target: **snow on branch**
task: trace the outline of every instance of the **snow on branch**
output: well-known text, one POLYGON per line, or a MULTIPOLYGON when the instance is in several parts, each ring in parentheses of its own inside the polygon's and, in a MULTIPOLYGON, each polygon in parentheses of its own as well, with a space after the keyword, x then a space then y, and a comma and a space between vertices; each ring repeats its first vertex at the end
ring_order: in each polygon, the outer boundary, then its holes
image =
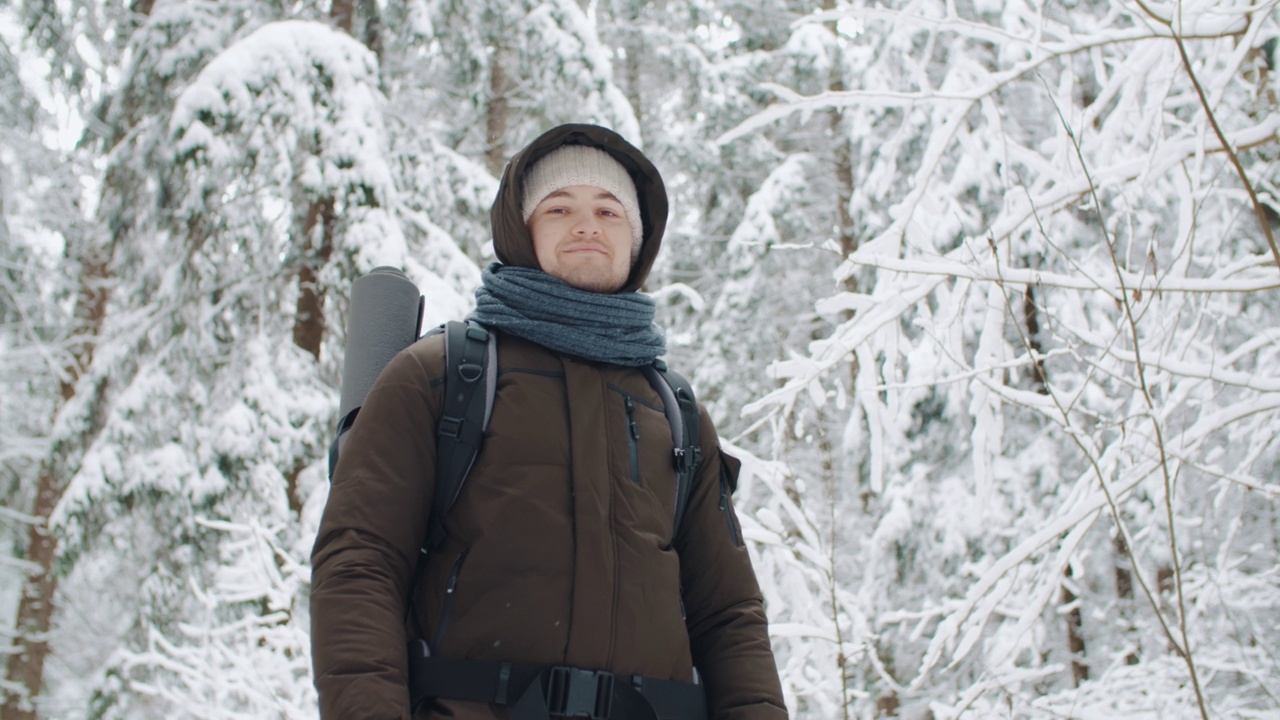
MULTIPOLYGON (((946 257, 906 259, 870 253, 860 253, 847 259, 851 265, 873 268, 897 273, 967 279, 982 282, 1015 285, 1033 285, 1081 291, 1096 291, 1117 297, 1121 291, 1120 284, 1114 276, 1097 278, 1050 271, 1021 268, 998 269, 993 262, 977 266, 946 257)), ((1280 278, 1271 267, 1264 267, 1268 271, 1241 275, 1232 270, 1214 278, 1176 277, 1167 275, 1154 277, 1123 271, 1124 288, 1130 291, 1180 293, 1252 293, 1264 291, 1280 290, 1280 278)), ((1249 263, 1250 267, 1271 265, 1269 259, 1259 256, 1258 261, 1249 263)), ((868 299, 852 301, 861 306, 873 301, 868 299)), ((824 301, 826 307, 835 300, 831 298, 824 301)))
POLYGON ((394 183, 384 158, 386 141, 380 112, 384 101, 378 89, 377 60, 371 51, 353 38, 320 22, 285 21, 265 24, 214 58, 177 100, 170 124, 176 155, 217 168, 272 163, 261 169, 281 183, 290 183, 300 168, 302 183, 315 194, 372 192, 366 202, 386 204, 392 196, 394 183))

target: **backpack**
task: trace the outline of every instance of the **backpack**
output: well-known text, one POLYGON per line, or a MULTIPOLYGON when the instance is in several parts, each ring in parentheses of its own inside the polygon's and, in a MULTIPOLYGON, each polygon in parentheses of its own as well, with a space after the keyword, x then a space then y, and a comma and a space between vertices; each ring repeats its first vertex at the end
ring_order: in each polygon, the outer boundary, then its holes
MULTIPOLYGON (((512 718, 546 718, 550 715, 599 718, 610 717, 615 697, 621 698, 618 718, 641 717, 706 720, 705 694, 694 669, 695 683, 632 676, 629 683, 615 683, 611 673, 565 667, 542 668, 435 657, 424 638, 410 641, 409 669, 411 704, 415 708, 429 696, 505 704, 514 701, 512 718), (546 685, 547 695, 527 692, 542 682, 546 685), (507 688, 526 688, 516 700, 507 688)), ((420 582, 431 551, 444 539, 443 520, 454 503, 479 452, 493 408, 497 370, 495 334, 476 321, 450 321, 426 334, 445 334, 444 404, 437 430, 436 482, 431 516, 415 570, 414 585, 420 582)), ((641 369, 652 388, 659 394, 672 432, 674 469, 677 481, 672 541, 678 533, 702 454, 699 443, 700 415, 691 385, 659 358, 641 369)))
MULTIPOLYGON (((443 520, 459 495, 466 478, 481 448, 493 407, 497 368, 495 335, 476 321, 452 321, 429 331, 427 336, 444 333, 446 365, 444 384, 444 404, 437 432, 437 462, 434 501, 426 539, 421 549, 424 556, 443 539, 443 520)), ((673 467, 677 477, 676 503, 673 528, 678 532, 686 507, 693 480, 702 456, 699 443, 700 417, 695 397, 688 382, 658 358, 641 369, 650 385, 662 399, 665 414, 671 427, 673 444, 673 467)))
MULTIPOLYGON (((421 549, 423 557, 443 539, 443 520, 457 498, 481 448, 493 407, 497 373, 496 336, 476 321, 451 321, 429 331, 426 336, 444 333, 446 365, 442 416, 436 430, 437 448, 436 482, 432 513, 421 549)), ((360 339, 365 342, 351 346, 360 354, 344 368, 342 414, 329 454, 329 479, 333 477, 344 439, 354 423, 366 393, 383 366, 403 347, 408 325, 388 331, 386 316, 399 314, 409 318, 408 312, 386 313, 396 300, 404 306, 407 296, 393 300, 363 301, 366 325, 384 324, 360 339)), ((673 528, 678 531, 685 511, 694 476, 701 461, 700 416, 691 384, 657 358, 641 369, 650 385, 662 399, 665 414, 671 427, 673 444, 673 468, 678 478, 673 528)), ((364 293, 388 295, 387 287, 405 293, 390 283, 407 279, 394 268, 377 268, 383 273, 362 286, 364 293)), ((419 298, 412 337, 417 337, 416 327, 422 315, 419 298)))

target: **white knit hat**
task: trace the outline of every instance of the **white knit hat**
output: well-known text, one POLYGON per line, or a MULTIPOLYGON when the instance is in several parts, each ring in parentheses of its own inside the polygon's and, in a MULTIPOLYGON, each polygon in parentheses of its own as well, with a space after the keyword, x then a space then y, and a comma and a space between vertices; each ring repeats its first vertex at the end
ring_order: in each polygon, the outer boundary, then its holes
POLYGON ((643 241, 643 228, 636 188, 630 176, 622 165, 605 151, 592 147, 580 145, 566 145, 551 152, 538 160, 527 173, 524 179, 522 213, 526 223, 542 200, 557 190, 578 185, 597 187, 610 193, 620 202, 632 231, 633 241, 633 258, 637 255, 643 241))

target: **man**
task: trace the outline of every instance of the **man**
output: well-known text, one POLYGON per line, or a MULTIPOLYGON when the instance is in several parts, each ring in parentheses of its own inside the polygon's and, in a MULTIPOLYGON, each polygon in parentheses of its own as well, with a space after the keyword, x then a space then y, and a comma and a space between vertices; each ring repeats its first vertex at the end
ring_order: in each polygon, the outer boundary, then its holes
POLYGON ((366 399, 339 461, 313 553, 312 636, 315 675, 323 718, 512 718, 581 717, 770 720, 786 718, 759 589, 728 497, 739 463, 720 451, 713 424, 701 409, 701 460, 680 527, 675 529, 674 444, 662 399, 640 371, 666 349, 653 323, 653 300, 637 292, 657 256, 667 216, 666 192, 656 168, 635 148, 610 129, 568 124, 545 133, 513 158, 505 172, 491 214, 498 263, 485 271, 474 317, 497 334, 497 391, 483 446, 420 573, 416 567, 432 507, 436 445, 445 373, 444 340, 438 333, 418 342, 391 360, 366 399), (431 656, 433 677, 411 676, 407 647, 431 656), (410 695, 424 681, 431 688, 424 700, 410 695))

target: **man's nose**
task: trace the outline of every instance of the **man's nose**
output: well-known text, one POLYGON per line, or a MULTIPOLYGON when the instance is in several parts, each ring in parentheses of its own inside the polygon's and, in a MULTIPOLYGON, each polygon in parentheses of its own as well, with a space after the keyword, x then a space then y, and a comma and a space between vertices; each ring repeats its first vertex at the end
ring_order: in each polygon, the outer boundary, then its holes
POLYGON ((595 236, 599 234, 601 230, 598 220, 592 215, 586 215, 577 222, 574 227, 574 232, 578 234, 595 236))

